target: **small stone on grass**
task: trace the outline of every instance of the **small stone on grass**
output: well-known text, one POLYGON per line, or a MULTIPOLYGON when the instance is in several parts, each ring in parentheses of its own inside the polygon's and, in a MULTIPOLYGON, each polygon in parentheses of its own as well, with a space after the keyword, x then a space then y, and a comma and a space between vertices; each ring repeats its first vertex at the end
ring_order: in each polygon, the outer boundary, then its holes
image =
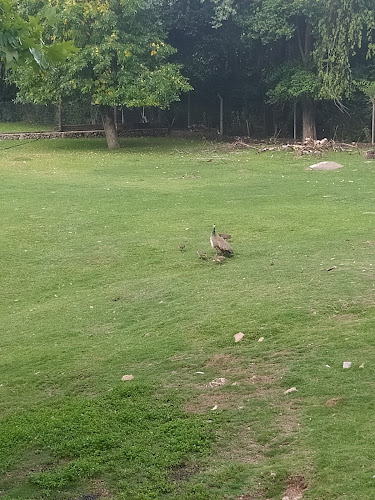
POLYGON ((244 338, 244 334, 242 332, 238 332, 238 333, 234 335, 235 342, 239 342, 240 341, 244 338))
POLYGON ((284 395, 286 395, 290 393, 298 391, 299 390, 295 387, 292 387, 288 389, 289 390, 284 391, 284 395))
POLYGON ((207 387, 212 388, 219 387, 224 385, 227 383, 227 379, 223 378, 216 378, 207 384, 207 387))

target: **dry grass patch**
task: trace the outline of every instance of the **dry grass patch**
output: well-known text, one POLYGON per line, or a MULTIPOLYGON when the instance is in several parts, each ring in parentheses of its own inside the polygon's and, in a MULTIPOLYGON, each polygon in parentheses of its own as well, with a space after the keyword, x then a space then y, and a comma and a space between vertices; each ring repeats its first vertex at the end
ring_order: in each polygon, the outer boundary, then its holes
POLYGON ((325 400, 324 406, 331 407, 333 407, 339 404, 340 400, 340 398, 334 397, 336 398, 332 398, 326 401, 325 400))
POLYGON ((344 323, 348 323, 355 322, 360 320, 359 316, 356 314, 349 313, 345 314, 334 314, 332 317, 332 318, 344 323))
POLYGON ((305 480, 302 476, 293 476, 288 478, 287 487, 283 495, 283 500, 298 500, 302 499, 305 491, 307 490, 307 486, 305 480))
POLYGON ((288 437, 298 431, 301 425, 298 410, 295 405, 295 399, 291 400, 284 400, 283 404, 278 406, 278 408, 280 411, 279 415, 275 422, 277 426, 282 432, 283 436, 288 437))
MULTIPOLYGON (((213 409, 222 410, 233 409, 231 410, 241 409, 245 403, 244 396, 234 392, 223 391, 220 387, 215 389, 207 389, 207 392, 197 395, 184 404, 184 411, 188 413, 204 413, 213 409)), ((245 400, 248 400, 247 396, 245 400)))
MULTIPOLYGON (((280 369, 277 370, 278 376, 275 375, 275 365, 271 363, 264 363, 260 364, 249 363, 245 358, 236 356, 231 354, 220 353, 212 356, 204 365, 204 370, 208 369, 215 374, 215 378, 213 382, 220 378, 225 379, 222 385, 217 387, 206 379, 204 385, 193 384, 198 392, 184 404, 184 410, 189 413, 203 413, 210 410, 215 406, 219 409, 242 409, 255 397, 267 398, 272 393, 278 391, 278 383, 281 377, 280 369)), ((189 380, 185 385, 192 385, 189 380)))
POLYGON ((266 460, 265 453, 269 450, 269 446, 260 444, 256 439, 256 434, 249 425, 244 424, 240 427, 235 435, 225 443, 220 443, 220 448, 218 448, 218 454, 221 460, 225 462, 229 461, 241 464, 258 464, 266 460))

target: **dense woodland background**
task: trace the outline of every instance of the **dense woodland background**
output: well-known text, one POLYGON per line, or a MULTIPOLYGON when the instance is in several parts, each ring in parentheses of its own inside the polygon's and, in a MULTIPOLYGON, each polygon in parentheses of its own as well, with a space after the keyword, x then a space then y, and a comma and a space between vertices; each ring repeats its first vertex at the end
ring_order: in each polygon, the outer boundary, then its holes
MULTIPOLYGON (((116 120, 131 125, 141 121, 161 123, 175 129, 210 130, 214 133, 222 132, 226 135, 240 135, 255 138, 326 138, 344 141, 372 141, 372 109, 375 99, 375 62, 372 58, 375 46, 375 10, 371 1, 361 0, 294 1, 266 0, 154 0, 151 4, 154 26, 165 34, 165 42, 177 50, 168 57, 170 61, 180 65, 182 74, 187 77, 193 90, 181 93, 180 101, 171 103, 169 108, 161 110, 151 106, 137 107, 117 106, 116 120), (223 129, 220 128, 220 104, 223 105, 223 129)), ((0 89, 0 121, 19 120, 57 124, 57 103, 26 104, 15 103, 18 87, 3 78, 0 89)), ((63 123, 93 123, 101 119, 87 97, 80 99, 65 99, 62 106, 63 123)), ((35 13, 40 6, 37 0, 23 0, 19 2, 24 13, 35 13)))

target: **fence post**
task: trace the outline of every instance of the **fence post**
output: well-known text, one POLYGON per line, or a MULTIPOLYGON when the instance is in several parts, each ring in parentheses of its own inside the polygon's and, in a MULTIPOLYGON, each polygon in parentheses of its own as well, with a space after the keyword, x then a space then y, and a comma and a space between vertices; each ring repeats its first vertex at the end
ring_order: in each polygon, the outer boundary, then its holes
POLYGON ((220 122, 219 133, 222 137, 223 135, 223 100, 222 96, 218 93, 218 95, 220 102, 220 122))

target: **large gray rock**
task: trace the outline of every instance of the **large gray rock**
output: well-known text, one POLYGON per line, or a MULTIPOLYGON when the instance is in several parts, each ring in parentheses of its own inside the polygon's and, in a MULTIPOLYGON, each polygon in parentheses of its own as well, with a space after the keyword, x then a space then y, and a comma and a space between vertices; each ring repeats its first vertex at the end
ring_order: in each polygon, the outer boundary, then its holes
POLYGON ((344 166, 340 164, 335 162, 329 161, 324 161, 309 166, 309 169, 318 170, 335 170, 343 167, 344 166))

